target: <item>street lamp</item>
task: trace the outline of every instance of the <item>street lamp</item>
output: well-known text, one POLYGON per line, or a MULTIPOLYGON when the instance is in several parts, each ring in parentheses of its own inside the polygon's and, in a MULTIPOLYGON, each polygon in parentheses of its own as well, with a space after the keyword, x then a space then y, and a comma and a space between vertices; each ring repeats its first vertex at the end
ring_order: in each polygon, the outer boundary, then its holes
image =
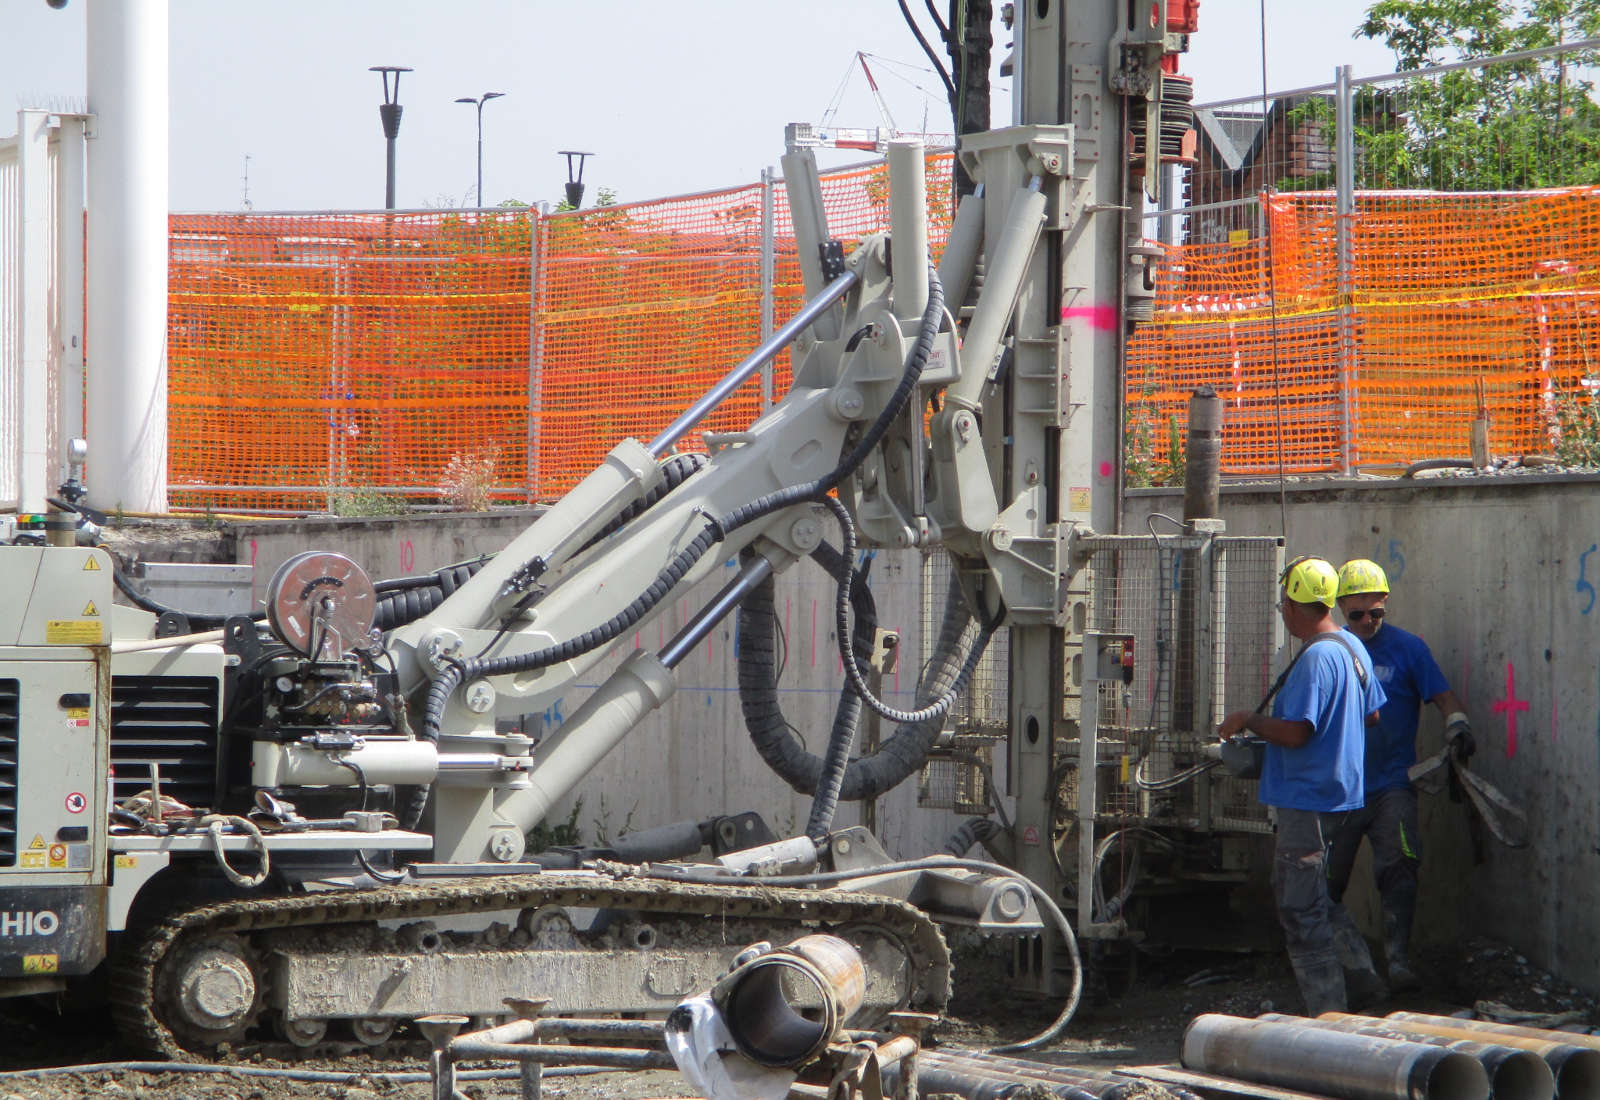
POLYGON ((400 126, 402 108, 398 101, 398 89, 401 72, 413 71, 410 67, 388 66, 373 66, 368 70, 380 73, 384 90, 384 101, 380 108, 380 117, 386 139, 386 174, 385 209, 395 209, 395 144, 400 126), (391 89, 390 73, 394 75, 391 89))
POLYGON ((565 186, 566 198, 569 205, 574 209, 580 208, 584 189, 582 175, 585 159, 596 154, 591 152, 560 150, 557 154, 567 157, 568 181, 565 186), (577 158, 575 173, 573 158, 577 158))
POLYGON ((483 179, 483 145, 482 114, 484 104, 491 99, 503 97, 504 93, 496 92, 485 92, 478 98, 466 97, 457 98, 454 102, 475 105, 477 112, 477 157, 476 202, 479 209, 484 206, 482 185, 483 179))

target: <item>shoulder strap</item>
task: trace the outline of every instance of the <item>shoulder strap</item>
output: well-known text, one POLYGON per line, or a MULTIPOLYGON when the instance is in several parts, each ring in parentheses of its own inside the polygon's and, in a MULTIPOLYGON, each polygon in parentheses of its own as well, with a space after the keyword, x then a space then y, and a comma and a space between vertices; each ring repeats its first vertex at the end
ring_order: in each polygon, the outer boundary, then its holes
POLYGON ((1349 652, 1358 680, 1364 691, 1368 685, 1368 678, 1365 668, 1355 647, 1357 643, 1343 629, 1323 634, 1305 648, 1309 649, 1313 645, 1324 640, 1332 640, 1337 642, 1349 652))
POLYGON ((1280 673, 1256 708, 1257 712, 1264 712, 1267 705, 1281 687, 1294 667, 1310 648, 1325 638, 1335 639, 1348 650, 1359 683, 1365 692, 1368 681, 1365 669, 1353 647, 1355 643, 1347 636, 1347 632, 1341 630, 1335 633, 1322 635, 1295 654, 1286 668, 1280 673))

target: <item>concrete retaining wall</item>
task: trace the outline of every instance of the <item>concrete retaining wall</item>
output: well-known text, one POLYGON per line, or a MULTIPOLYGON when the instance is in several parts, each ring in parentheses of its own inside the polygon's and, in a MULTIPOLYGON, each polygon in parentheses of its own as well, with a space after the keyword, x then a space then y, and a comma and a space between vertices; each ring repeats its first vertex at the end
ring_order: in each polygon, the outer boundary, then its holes
MULTIPOLYGON (((1229 487, 1223 493, 1222 512, 1231 534, 1286 534, 1288 554, 1317 553, 1332 560, 1370 556, 1390 572, 1394 621, 1426 638, 1455 689, 1466 699, 1480 748, 1474 767, 1529 810, 1532 848, 1512 852, 1485 838, 1476 846, 1463 807, 1442 796, 1423 799, 1423 893, 1417 929, 1418 941, 1452 941, 1475 932, 1510 942, 1540 965, 1592 990, 1600 989, 1600 874, 1600 550, 1600 477, 1506 475, 1430 481, 1321 482, 1287 488, 1281 508, 1277 487, 1229 487)), ((587 839, 664 822, 753 807, 784 831, 803 825, 810 802, 772 777, 748 743, 739 713, 730 621, 683 667, 683 687, 661 715, 627 741, 578 792, 577 823, 587 839)), ((257 586, 289 555, 311 547, 342 550, 380 577, 423 571, 502 547, 528 522, 527 513, 497 513, 429 521, 410 518, 241 525, 231 531, 238 562, 254 565, 257 586)), ((790 653, 783 677, 785 713, 820 754, 840 681, 830 610, 833 590, 815 567, 806 564, 780 579, 779 605, 790 653)), ((904 635, 899 677, 885 686, 890 699, 907 702, 923 658, 917 556, 885 554, 874 565, 873 585, 883 623, 904 635)), ((950 813, 918 810, 914 781, 885 799, 880 831, 896 855, 918 855, 938 846, 958 821, 950 813)), ((1129 494, 1125 530, 1142 531, 1149 513, 1181 511, 1178 491, 1142 490, 1129 494)), ((1371 932, 1379 927, 1375 896, 1352 889, 1351 906, 1371 932)), ((1430 707, 1422 720, 1421 751, 1438 748, 1442 722, 1430 707)), ((685 597, 654 631, 668 637, 699 602, 685 597)), ((845 807, 840 822, 856 821, 854 807, 845 807)), ((1364 857, 1355 881, 1371 877, 1364 857)))
MULTIPOLYGON (((1472 767, 1528 810, 1532 847, 1511 851, 1484 837, 1478 845, 1468 829, 1466 809, 1443 796, 1422 798, 1424 858, 1417 935, 1420 941, 1453 941, 1476 932, 1510 943, 1542 966, 1590 990, 1600 989, 1600 777, 1600 551, 1600 477, 1502 475, 1496 477, 1318 483, 1286 489, 1282 508, 1277 487, 1225 488, 1221 508, 1229 534, 1285 534, 1287 555, 1318 554, 1338 564, 1351 557, 1371 557, 1391 578, 1391 620, 1425 638, 1455 690, 1465 699, 1479 748, 1472 767)), ((1181 492, 1147 489, 1129 494, 1125 530, 1142 531, 1150 512, 1181 513, 1181 492)), ((1427 707, 1419 737, 1422 753, 1437 751, 1443 731, 1436 708, 1427 707)), ((1376 934, 1379 914, 1371 891, 1351 899, 1356 915, 1376 934)), ((1371 882, 1365 856, 1355 881, 1371 882)))

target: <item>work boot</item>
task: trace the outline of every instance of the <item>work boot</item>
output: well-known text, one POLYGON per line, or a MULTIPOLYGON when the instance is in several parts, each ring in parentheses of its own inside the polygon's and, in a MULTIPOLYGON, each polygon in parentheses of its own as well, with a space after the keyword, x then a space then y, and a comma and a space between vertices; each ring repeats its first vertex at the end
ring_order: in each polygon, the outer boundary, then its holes
POLYGON ((1413 911, 1413 899, 1406 897, 1387 897, 1383 898, 1384 943, 1390 989, 1396 992, 1411 992, 1421 988, 1421 981, 1409 964, 1408 951, 1413 911))
POLYGON ((1346 969, 1342 971, 1350 1011, 1355 1012, 1381 1004, 1388 1000, 1389 988, 1373 968, 1364 969, 1346 969))
POLYGON ((1305 963, 1299 960, 1291 959, 1293 969, 1299 989, 1306 1006, 1306 1016, 1315 1017, 1326 1012, 1347 1012, 1345 972, 1336 959, 1313 963, 1305 963))

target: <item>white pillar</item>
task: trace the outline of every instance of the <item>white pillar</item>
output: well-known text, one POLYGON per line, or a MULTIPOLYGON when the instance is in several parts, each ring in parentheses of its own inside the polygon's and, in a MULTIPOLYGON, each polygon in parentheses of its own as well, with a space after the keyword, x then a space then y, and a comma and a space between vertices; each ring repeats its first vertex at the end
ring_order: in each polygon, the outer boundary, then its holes
POLYGON ((18 113, 18 161, 20 222, 17 235, 18 343, 16 466, 18 473, 18 512, 43 512, 50 491, 48 454, 51 414, 48 390, 51 353, 50 292, 52 266, 49 142, 49 112, 42 110, 23 110, 18 113))
POLYGON ((92 124, 88 176, 88 482, 91 502, 101 509, 158 512, 167 510, 167 427, 166 356, 168 206, 168 0, 89 0, 87 11, 87 85, 92 124))
POLYGON ((84 315, 85 273, 84 249, 85 117, 72 115, 60 117, 56 166, 56 293, 55 319, 58 416, 54 476, 58 485, 66 481, 71 472, 67 453, 72 440, 86 436, 83 417, 84 315))

